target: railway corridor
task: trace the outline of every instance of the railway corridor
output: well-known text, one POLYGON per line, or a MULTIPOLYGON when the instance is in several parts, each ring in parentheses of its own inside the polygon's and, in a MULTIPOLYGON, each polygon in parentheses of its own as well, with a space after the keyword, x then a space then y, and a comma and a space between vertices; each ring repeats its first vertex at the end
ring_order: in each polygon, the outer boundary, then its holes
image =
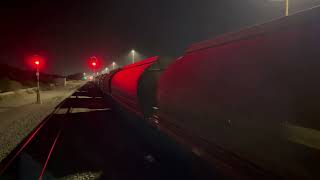
MULTIPOLYGON (((103 97, 99 90, 92 83, 87 83, 59 106, 54 113, 41 124, 39 130, 31 140, 13 161, 2 176, 5 179, 196 179, 200 178, 205 179, 211 179, 218 176, 210 173, 205 173, 201 163, 195 163, 195 159, 187 153, 177 150, 176 154, 155 149, 153 145, 146 142, 144 137, 133 128, 126 122, 137 119, 124 119, 115 111, 111 101, 103 97), (193 161, 192 164, 201 170, 197 171, 191 170, 189 161, 193 161)), ((10 155, 6 161, 9 162, 10 155)), ((156 144, 157 139, 154 140, 156 144)))

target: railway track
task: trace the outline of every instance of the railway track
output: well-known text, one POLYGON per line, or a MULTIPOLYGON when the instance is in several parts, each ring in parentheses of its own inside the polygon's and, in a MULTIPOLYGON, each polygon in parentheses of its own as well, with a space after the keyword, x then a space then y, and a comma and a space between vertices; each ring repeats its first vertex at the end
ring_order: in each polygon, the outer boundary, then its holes
POLYGON ((59 105, 54 112, 43 121, 1 164, 1 169, 0 179, 182 179, 198 179, 200 174, 202 179, 217 177, 215 173, 210 174, 201 172, 200 167, 203 167, 201 162, 194 164, 195 161, 190 153, 182 150, 175 144, 170 142, 175 152, 163 150, 156 148, 165 141, 163 137, 157 137, 153 140, 156 146, 151 144, 145 137, 137 132, 128 122, 137 120, 131 117, 124 119, 117 114, 109 100, 104 98, 97 88, 93 84, 89 83, 81 88, 59 105), (199 166, 198 171, 194 172, 192 166, 199 166))
MULTIPOLYGON (((16 173, 17 172, 11 173, 16 170, 16 165, 20 159, 22 154, 25 153, 30 146, 34 146, 33 144, 37 141, 39 141, 39 138, 46 136, 50 132, 51 136, 55 134, 53 142, 47 140, 46 143, 48 146, 51 142, 51 146, 46 147, 51 147, 49 152, 42 152, 42 157, 46 157, 46 160, 39 175, 39 179, 41 179, 45 171, 47 164, 54 149, 56 143, 62 130, 62 124, 63 118, 58 121, 58 125, 51 126, 57 122, 53 122, 54 116, 59 113, 66 102, 72 95, 63 101, 58 105, 56 106, 55 110, 44 119, 26 138, 0 163, 0 176, 7 178, 11 177, 12 178, 19 178, 16 173), (50 129, 50 131, 47 130, 50 129)), ((41 144, 40 149, 41 149, 47 145, 41 144)), ((66 114, 70 112, 71 108, 70 106, 66 114)))

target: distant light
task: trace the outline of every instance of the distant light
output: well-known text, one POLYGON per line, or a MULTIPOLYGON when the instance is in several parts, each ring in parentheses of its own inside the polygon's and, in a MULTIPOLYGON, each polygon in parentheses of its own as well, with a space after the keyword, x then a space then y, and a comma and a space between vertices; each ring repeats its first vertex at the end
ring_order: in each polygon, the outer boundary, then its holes
POLYGON ((115 62, 113 62, 112 65, 115 65, 115 62))
POLYGON ((92 62, 92 66, 96 66, 97 65, 96 62, 92 62))
POLYGON ((84 72, 83 75, 84 76, 87 74, 84 72))
POLYGON ((38 60, 34 62, 36 65, 39 65, 40 63, 38 60))
POLYGON ((135 53, 135 50, 133 49, 130 51, 133 53, 135 53))

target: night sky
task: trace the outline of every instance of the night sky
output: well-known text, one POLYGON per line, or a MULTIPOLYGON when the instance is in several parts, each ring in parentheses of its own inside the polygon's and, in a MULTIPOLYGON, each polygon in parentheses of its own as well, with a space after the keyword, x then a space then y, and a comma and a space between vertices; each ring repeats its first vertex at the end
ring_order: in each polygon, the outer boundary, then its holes
MULTIPOLYGON (((66 74, 89 71, 86 61, 91 55, 95 55, 102 60, 105 66, 114 61, 120 64, 128 63, 127 53, 133 48, 144 57, 158 55, 165 57, 177 57, 183 54, 184 49, 188 47, 191 43, 207 39, 226 32, 233 31, 282 16, 284 12, 284 3, 279 0, 150 0, 83 0, 73 1, 69 0, 59 1, 33 0, 0 2, 0 62, 23 68, 28 68, 25 63, 25 58, 37 53, 46 59, 46 65, 44 71, 51 73, 66 74)), ((319 4, 319 0, 291 0, 290 12, 294 12, 319 4)))

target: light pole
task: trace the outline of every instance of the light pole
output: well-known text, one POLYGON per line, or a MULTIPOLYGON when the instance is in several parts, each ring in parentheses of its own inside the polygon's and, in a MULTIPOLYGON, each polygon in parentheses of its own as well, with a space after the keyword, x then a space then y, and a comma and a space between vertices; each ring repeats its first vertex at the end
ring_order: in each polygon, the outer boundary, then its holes
POLYGON ((289 14, 289 0, 285 0, 285 16, 288 16, 289 14))
POLYGON ((113 62, 112 64, 112 68, 114 71, 115 67, 115 62, 113 62))
POLYGON ((132 52, 132 63, 136 62, 135 61, 135 50, 130 51, 132 52))

